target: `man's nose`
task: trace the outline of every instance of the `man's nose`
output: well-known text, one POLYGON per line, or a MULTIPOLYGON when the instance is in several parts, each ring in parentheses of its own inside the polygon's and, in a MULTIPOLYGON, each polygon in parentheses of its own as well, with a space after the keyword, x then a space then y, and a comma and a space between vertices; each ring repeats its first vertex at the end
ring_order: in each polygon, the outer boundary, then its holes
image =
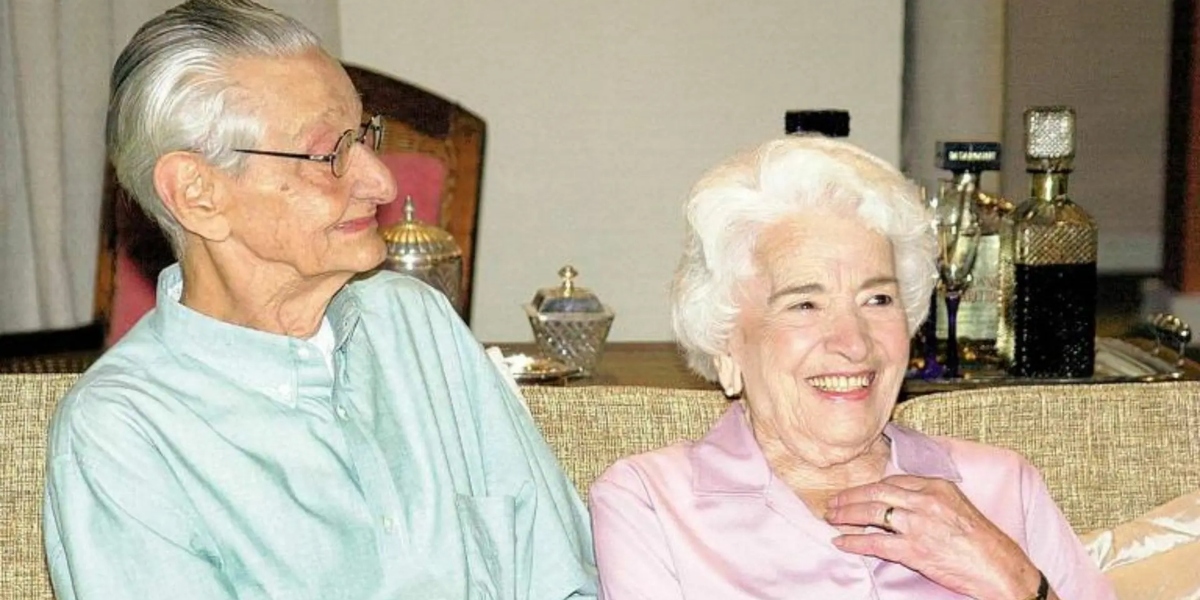
POLYGON ((385 204, 393 201, 397 193, 397 184, 391 171, 382 161, 378 155, 358 144, 354 150, 361 154, 357 158, 358 168, 352 168, 347 175, 353 178, 351 185, 352 196, 356 199, 368 201, 377 204, 385 204))

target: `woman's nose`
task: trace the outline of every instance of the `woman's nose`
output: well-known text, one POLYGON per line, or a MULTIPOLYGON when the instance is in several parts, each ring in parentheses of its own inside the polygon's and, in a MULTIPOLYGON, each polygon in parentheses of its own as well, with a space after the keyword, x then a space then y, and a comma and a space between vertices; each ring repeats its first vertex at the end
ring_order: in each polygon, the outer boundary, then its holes
POLYGON ((870 347, 870 338, 867 324, 860 314, 852 312, 844 312, 832 316, 826 338, 826 347, 831 351, 841 355, 851 362, 856 363, 863 361, 867 358, 870 347))

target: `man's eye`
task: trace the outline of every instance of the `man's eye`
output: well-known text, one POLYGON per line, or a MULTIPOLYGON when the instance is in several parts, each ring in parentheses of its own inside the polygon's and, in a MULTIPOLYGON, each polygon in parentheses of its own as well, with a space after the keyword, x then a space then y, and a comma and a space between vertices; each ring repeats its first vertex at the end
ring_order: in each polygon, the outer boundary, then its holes
POLYGON ((816 304, 811 301, 799 301, 789 306, 789 310, 799 310, 803 311, 812 310, 816 309, 816 304))
POLYGON ((891 295, 885 294, 877 294, 872 296, 868 302, 868 305, 875 306, 890 306, 894 303, 894 299, 891 295))

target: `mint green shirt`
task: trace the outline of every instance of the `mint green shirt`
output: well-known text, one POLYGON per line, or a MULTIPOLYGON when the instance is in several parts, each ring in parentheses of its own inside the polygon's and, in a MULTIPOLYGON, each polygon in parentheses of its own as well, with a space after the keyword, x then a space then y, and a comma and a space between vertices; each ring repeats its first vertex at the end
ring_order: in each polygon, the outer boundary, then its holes
POLYGON ((334 298, 326 315, 333 332, 332 364, 311 341, 243 328, 203 316, 178 303, 181 274, 175 265, 160 276, 157 307, 85 373, 60 404, 50 427, 44 518, 45 541, 52 581, 59 599, 420 599, 554 599, 594 597, 595 570, 586 511, 525 409, 442 296, 409 277, 384 272, 349 285, 334 298))

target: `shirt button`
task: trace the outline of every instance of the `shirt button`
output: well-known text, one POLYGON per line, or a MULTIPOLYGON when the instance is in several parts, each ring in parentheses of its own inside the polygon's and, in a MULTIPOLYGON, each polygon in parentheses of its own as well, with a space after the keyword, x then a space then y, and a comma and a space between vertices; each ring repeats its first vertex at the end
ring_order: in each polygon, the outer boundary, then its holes
POLYGON ((346 408, 342 405, 336 405, 335 412, 338 418, 343 421, 348 420, 348 412, 346 408))
POLYGON ((309 349, 305 346, 300 346, 297 351, 298 356, 302 359, 307 359, 310 355, 309 349))
POLYGON ((396 526, 395 520, 389 516, 382 519, 383 528, 385 532, 390 534, 395 532, 396 526))

